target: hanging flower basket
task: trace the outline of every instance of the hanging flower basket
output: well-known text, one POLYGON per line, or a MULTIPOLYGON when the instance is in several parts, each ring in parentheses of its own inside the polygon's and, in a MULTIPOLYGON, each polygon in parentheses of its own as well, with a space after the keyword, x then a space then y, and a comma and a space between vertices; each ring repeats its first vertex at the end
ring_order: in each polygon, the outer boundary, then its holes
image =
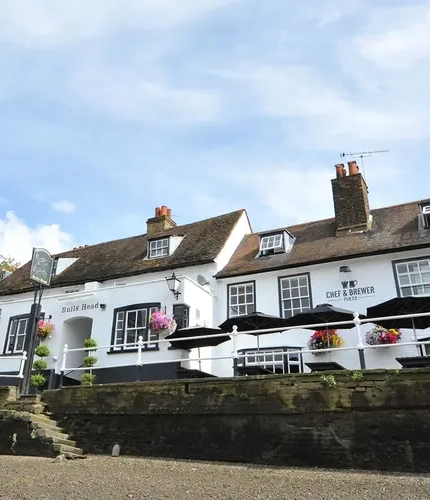
POLYGON ((38 321, 37 330, 37 334, 41 339, 45 339, 49 336, 50 337, 55 329, 55 325, 44 320, 40 320, 38 321))
POLYGON ((401 331, 394 329, 386 329, 382 326, 376 325, 376 326, 367 332, 366 331, 365 338, 366 342, 370 345, 393 344, 397 343, 401 337, 401 331))
POLYGON ((177 324, 175 320, 164 312, 157 309, 151 314, 149 322, 149 328, 154 332, 159 335, 164 335, 164 336, 168 335, 172 333, 176 330, 177 324))
MULTIPOLYGON (((327 330, 316 330, 311 337, 308 342, 308 348, 312 350, 317 350, 331 348, 336 348, 340 347, 344 345, 344 341, 338 333, 336 329, 331 329, 327 330)), ((321 352, 316 352, 312 354, 318 355, 325 354, 321 352)))

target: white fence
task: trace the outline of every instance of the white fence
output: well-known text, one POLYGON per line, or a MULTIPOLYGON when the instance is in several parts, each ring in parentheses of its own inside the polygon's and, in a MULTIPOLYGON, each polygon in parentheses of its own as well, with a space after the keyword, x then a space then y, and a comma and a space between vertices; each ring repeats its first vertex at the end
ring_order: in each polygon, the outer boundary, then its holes
POLYGON ((0 378, 23 378, 23 374, 25 363, 27 359, 27 353, 24 351, 22 355, 12 356, 5 356, 1 357, 1 370, 9 373, 6 374, 0 374, 0 378), (11 364, 8 366, 9 362, 11 364))
MULTIPOLYGON (((368 323, 376 324, 380 321, 407 318, 411 319, 411 330, 412 328, 412 318, 430 316, 430 312, 426 313, 414 314, 407 315, 360 319, 358 313, 354 313, 353 317, 350 321, 310 324, 293 327, 242 331, 238 331, 236 326, 229 335, 232 342, 231 356, 223 356, 197 357, 190 359, 172 358, 168 359, 142 360, 142 354, 145 345, 154 344, 154 340, 146 341, 139 337, 138 342, 134 343, 99 346, 92 348, 80 348, 70 349, 65 345, 63 351, 63 356, 60 371, 62 375, 75 371, 95 370, 130 366, 130 361, 119 363, 100 365, 89 367, 83 366, 75 367, 67 366, 67 357, 70 352, 92 352, 103 349, 114 350, 119 348, 124 349, 123 353, 132 348, 137 349, 134 364, 138 367, 145 365, 175 363, 193 361, 211 361, 232 359, 233 365, 237 367, 238 361, 247 354, 238 354, 237 341, 239 335, 255 335, 270 333, 280 333, 291 330, 300 329, 332 328, 348 325, 354 325, 356 336, 356 345, 344 347, 331 347, 317 351, 306 348, 286 351, 288 355, 296 354, 302 358, 303 354, 326 353, 348 351, 357 351, 361 369, 365 369, 365 351, 379 349, 398 349, 402 347, 428 345, 430 341, 418 341, 415 333, 414 341, 389 344, 368 345, 364 343, 362 338, 361 325, 368 323)), ((218 333, 220 334, 199 336, 198 339, 224 337, 227 333, 218 333)), ((174 340, 175 344, 185 341, 196 340, 194 336, 174 340)), ((171 342, 165 339, 158 339, 158 343, 171 342)))

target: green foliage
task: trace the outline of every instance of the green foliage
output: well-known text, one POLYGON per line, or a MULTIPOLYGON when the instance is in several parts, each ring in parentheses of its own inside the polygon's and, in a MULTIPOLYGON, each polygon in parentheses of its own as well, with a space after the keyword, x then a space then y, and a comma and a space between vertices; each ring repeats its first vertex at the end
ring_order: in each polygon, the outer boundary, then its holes
POLYGON ((89 349, 87 350, 92 350, 97 347, 97 342, 95 339, 89 338, 84 340, 84 347, 87 348, 89 349))
POLYGON ((49 348, 45 345, 44 344, 40 344, 35 350, 35 354, 39 357, 41 357, 41 358, 49 356, 50 352, 49 348))
POLYGON ((336 387, 336 380, 334 376, 332 375, 322 375, 320 378, 320 380, 322 384, 328 386, 326 387, 332 388, 336 387))
POLYGON ((88 356, 84 358, 83 362, 84 366, 89 367, 90 367, 94 366, 98 359, 97 357, 93 356, 88 356))
POLYGON ((34 361, 33 365, 33 369, 38 370, 46 370, 47 368, 47 363, 45 360, 41 359, 34 361))
POLYGON ((31 375, 30 380, 30 384, 34 387, 38 388, 43 386, 46 382, 47 380, 45 376, 39 373, 40 374, 37 374, 31 375))
POLYGON ((360 371, 358 370, 354 370, 356 371, 351 372, 350 377, 353 381, 359 381, 363 379, 364 378, 364 374, 360 371))
POLYGON ((92 385, 94 382, 95 384, 96 377, 95 375, 88 373, 84 373, 82 376, 81 380, 81 384, 84 385, 92 385))
POLYGON ((0 271, 3 270, 10 271, 8 272, 13 272, 21 266, 21 265, 17 260, 12 257, 8 257, 0 254, 0 271))

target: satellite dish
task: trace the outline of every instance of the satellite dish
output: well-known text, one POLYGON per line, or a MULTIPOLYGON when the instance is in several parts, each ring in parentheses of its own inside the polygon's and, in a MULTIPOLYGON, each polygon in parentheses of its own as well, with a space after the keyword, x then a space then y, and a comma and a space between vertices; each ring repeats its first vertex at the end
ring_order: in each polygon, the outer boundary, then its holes
POLYGON ((209 284, 210 283, 204 276, 200 275, 197 276, 197 281, 200 286, 204 286, 209 284))

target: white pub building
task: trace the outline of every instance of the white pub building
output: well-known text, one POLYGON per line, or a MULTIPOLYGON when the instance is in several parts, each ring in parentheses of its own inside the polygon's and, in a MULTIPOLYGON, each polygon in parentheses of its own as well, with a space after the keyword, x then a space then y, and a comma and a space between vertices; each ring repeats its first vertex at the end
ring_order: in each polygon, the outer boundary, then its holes
MULTIPOLYGON (((171 347, 169 342, 161 342, 148 327, 150 314, 156 309, 161 309, 174 316, 179 327, 199 325, 217 326, 227 318, 257 311, 286 318, 324 303, 365 314, 367 308, 394 297, 430 294, 430 199, 372 210, 369 205, 367 186, 355 162, 349 162, 347 175, 343 165, 337 165, 333 184, 334 218, 253 233, 246 212, 242 210, 182 226, 176 226, 166 206, 156 209, 155 217, 148 220, 146 234, 119 240, 77 248, 55 256, 55 269, 51 287, 44 292, 42 306, 43 316, 55 325, 53 335, 45 341, 51 352, 48 364, 51 373, 59 373, 64 344, 70 349, 83 347, 86 339, 93 338, 101 348, 97 350, 97 363, 93 368, 99 383, 136 380, 136 345, 132 345, 141 335, 147 343, 143 350, 141 380, 176 379, 180 368, 196 368, 216 376, 233 376, 232 341, 225 342, 216 347, 200 349, 200 357, 226 358, 195 362, 197 348, 190 351, 171 347), (174 275, 180 281, 178 290, 170 291, 166 280, 174 275)), ((30 262, 0 281, 0 384, 15 383, 25 339, 28 317, 33 298, 32 284, 29 280, 30 262)), ((257 364, 278 373, 307 371, 306 362, 313 358, 312 354, 287 354, 307 347, 312 330, 295 329, 278 333, 259 335, 239 335, 237 345, 241 366, 257 364)), ((399 347, 366 351, 366 367, 371 368, 401 368, 395 357, 417 355, 417 346, 399 347)), ((64 383, 78 383, 83 371, 71 370, 82 366, 85 351, 73 351, 68 354, 64 383)), ((341 351, 322 355, 348 369, 360 368, 357 351, 341 351)), ((346 346, 355 346, 357 341, 355 329, 338 330, 346 346)), ((411 340, 412 330, 402 330, 401 344, 411 340)), ((362 325, 363 334, 374 325, 362 325)))

